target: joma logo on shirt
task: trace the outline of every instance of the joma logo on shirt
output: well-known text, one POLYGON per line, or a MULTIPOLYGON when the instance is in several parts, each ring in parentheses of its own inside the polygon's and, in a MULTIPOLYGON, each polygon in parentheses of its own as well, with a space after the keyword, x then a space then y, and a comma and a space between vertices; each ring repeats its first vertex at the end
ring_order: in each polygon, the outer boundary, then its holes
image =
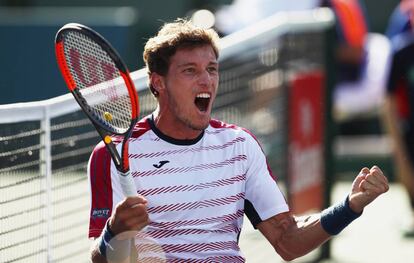
POLYGON ((107 208, 103 208, 101 209, 93 209, 92 213, 92 217, 96 218, 100 218, 105 217, 105 218, 109 217, 109 209, 107 208))
POLYGON ((166 164, 170 162, 167 160, 163 160, 165 161, 161 161, 157 164, 153 164, 154 167, 158 169, 165 165, 166 164))

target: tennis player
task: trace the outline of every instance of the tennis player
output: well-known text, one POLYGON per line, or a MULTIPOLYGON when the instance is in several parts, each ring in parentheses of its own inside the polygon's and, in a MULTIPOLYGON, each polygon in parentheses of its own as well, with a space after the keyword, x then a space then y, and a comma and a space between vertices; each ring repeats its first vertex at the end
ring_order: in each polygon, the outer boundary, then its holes
MULTIPOLYGON (((158 107, 154 113, 141 120, 136 126, 130 146, 130 166, 139 196, 124 199, 121 190, 115 168, 103 144, 99 144, 92 153, 89 165, 89 175, 91 186, 92 202, 89 237, 96 238, 91 254, 92 262, 246 262, 237 243, 243 221, 243 214, 247 215, 253 226, 259 230, 284 260, 291 260, 306 254, 343 230, 347 225, 360 216, 366 206, 388 190, 388 181, 378 166, 362 169, 355 179, 349 193, 343 201, 325 210, 320 214, 297 218, 291 212, 268 166, 260 145, 249 131, 237 126, 224 123, 210 117, 219 82, 219 53, 217 45, 218 37, 214 31, 197 28, 185 20, 179 20, 164 25, 155 37, 149 39, 145 46, 144 57, 148 72, 150 89, 158 101, 158 107)), ((302 167, 305 174, 308 167, 302 167)))

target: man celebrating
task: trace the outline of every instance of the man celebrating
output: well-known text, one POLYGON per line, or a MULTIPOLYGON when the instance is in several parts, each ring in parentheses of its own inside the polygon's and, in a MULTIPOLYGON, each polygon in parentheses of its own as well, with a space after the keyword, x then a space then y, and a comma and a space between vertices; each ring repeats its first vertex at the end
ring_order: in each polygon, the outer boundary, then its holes
POLYGON ((138 122, 130 143, 130 168, 135 181, 138 197, 123 198, 115 168, 103 144, 98 145, 93 152, 89 164, 89 175, 91 184, 92 206, 90 225, 90 237, 98 238, 91 252, 92 262, 245 262, 237 242, 242 226, 244 213, 248 216, 254 227, 258 229, 285 260, 291 260, 306 254, 339 232, 360 215, 365 207, 388 189, 387 179, 378 167, 363 168, 355 179, 350 193, 343 202, 325 210, 321 214, 297 218, 289 212, 289 208, 267 165, 266 159, 259 144, 250 132, 240 127, 214 120, 210 117, 219 82, 218 39, 216 32, 199 28, 184 20, 179 20, 164 25, 155 37, 149 39, 145 46, 144 57, 148 72, 150 89, 158 101, 157 111, 138 122), (93 211, 101 211, 105 208, 107 212, 95 217, 93 211), (109 184, 102 183, 102 177, 109 178, 109 184))

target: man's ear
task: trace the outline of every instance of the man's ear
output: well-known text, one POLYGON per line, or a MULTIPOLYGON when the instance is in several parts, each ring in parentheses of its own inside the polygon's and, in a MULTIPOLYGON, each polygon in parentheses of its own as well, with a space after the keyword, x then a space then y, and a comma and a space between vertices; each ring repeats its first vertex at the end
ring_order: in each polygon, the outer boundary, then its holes
POLYGON ((156 73, 152 73, 150 76, 150 81, 153 91, 153 93, 156 93, 157 95, 163 92, 165 88, 164 79, 164 77, 156 73))

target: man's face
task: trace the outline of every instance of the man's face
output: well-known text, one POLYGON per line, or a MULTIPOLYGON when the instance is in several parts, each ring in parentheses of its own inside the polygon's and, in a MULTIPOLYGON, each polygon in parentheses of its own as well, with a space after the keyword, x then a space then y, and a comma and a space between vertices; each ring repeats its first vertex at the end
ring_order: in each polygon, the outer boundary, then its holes
POLYGON ((167 75, 163 77, 165 88, 164 92, 160 96, 160 108, 163 113, 167 115, 174 127, 183 131, 200 131, 206 128, 209 124, 212 106, 217 90, 219 78, 218 71, 218 63, 214 52, 211 46, 206 45, 193 48, 183 49, 179 49, 170 59, 170 63, 167 75))

